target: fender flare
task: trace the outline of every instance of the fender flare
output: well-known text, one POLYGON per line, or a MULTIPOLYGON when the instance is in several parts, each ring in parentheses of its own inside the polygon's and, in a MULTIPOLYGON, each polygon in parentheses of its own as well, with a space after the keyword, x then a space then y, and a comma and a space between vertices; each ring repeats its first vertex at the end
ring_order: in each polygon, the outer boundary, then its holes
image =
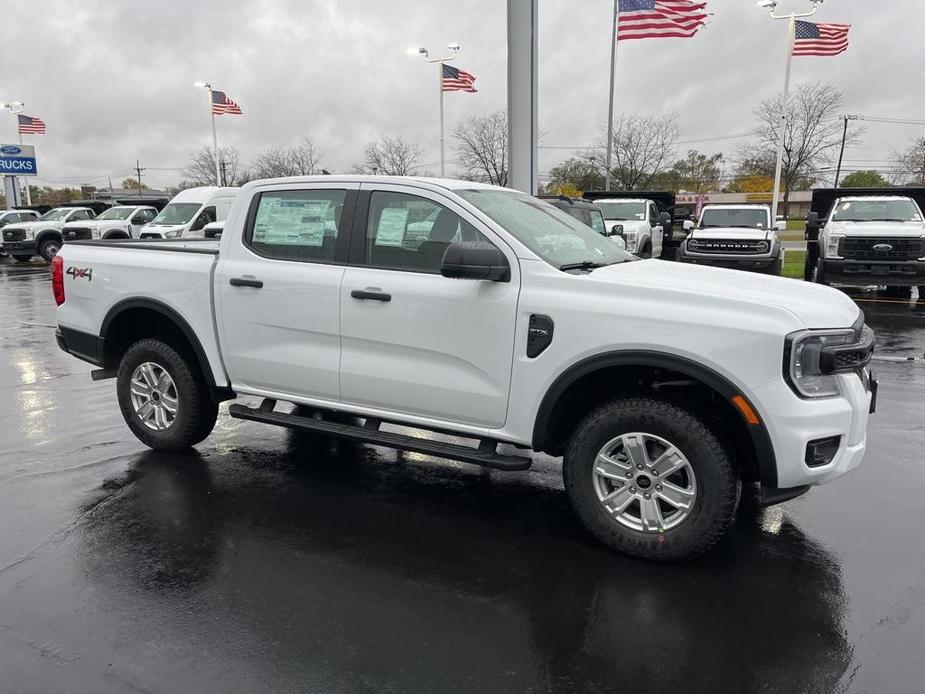
POLYGON ((110 308, 103 320, 100 330, 100 336, 105 344, 112 321, 128 310, 143 308, 157 312, 177 326, 190 345, 193 351, 208 386, 214 390, 217 386, 209 361, 199 339, 186 320, 174 309, 160 301, 148 298, 130 298, 119 301, 110 308))
POLYGON ((61 230, 52 228, 45 229, 37 233, 34 238, 35 242, 36 250, 40 247, 42 243, 46 240, 48 236, 54 236, 63 246, 63 236, 61 230))
MULTIPOLYGON (((545 393, 536 414, 532 438, 533 450, 544 451, 547 441, 547 433, 554 409, 561 396, 579 379, 601 369, 618 366, 642 366, 662 368, 683 374, 708 386, 729 402, 735 395, 743 395, 742 390, 725 377, 712 369, 690 359, 669 353, 645 350, 629 350, 604 353, 587 358, 572 365, 559 375, 545 393)), ((752 406, 759 415, 759 423, 755 425, 745 424, 756 455, 756 463, 761 484, 771 487, 777 487, 777 465, 772 443, 759 408, 749 400, 752 406)))

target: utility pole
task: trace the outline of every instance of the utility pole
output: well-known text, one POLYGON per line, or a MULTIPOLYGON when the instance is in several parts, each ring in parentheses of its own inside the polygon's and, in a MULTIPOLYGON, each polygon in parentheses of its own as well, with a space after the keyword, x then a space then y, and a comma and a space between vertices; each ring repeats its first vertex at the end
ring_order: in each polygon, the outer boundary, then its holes
POLYGON ((227 186, 226 167, 226 163, 223 159, 221 162, 220 160, 221 178, 221 186, 227 186))
POLYGON ((138 192, 138 197, 141 198, 142 196, 142 178, 141 174, 145 169, 140 167, 139 159, 136 159, 136 165, 137 179, 136 177, 138 192))
POLYGON ((840 151, 837 166, 834 187, 838 188, 843 157, 845 147, 848 124, 848 120, 856 120, 860 117, 856 115, 846 115, 843 116, 844 120, 843 135, 841 141, 840 151))

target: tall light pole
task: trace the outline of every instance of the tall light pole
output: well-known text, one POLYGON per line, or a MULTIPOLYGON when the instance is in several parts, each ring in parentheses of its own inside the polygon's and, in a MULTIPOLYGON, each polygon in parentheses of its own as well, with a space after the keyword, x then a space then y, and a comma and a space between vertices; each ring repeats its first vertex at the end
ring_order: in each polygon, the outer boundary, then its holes
MULTIPOLYGON (((24 111, 25 103, 18 101, 6 103, 0 103, 0 109, 9 110, 12 115, 16 116, 16 128, 18 136, 19 144, 23 146, 23 138, 19 126, 18 115, 24 111)), ((26 196, 26 204, 31 206, 31 193, 28 178, 25 184, 26 196)), ((16 177, 13 177, 15 186, 16 177)))
POLYGON ((796 29, 796 19, 814 15, 823 0, 811 0, 812 8, 808 12, 777 15, 774 11, 777 5, 777 0, 757 0, 757 6, 768 9, 769 15, 772 19, 783 19, 788 20, 788 34, 785 69, 783 95, 782 99, 780 128, 777 147, 775 171, 772 204, 772 222, 776 221, 779 204, 782 163, 789 99, 790 76, 796 29))
POLYGON ((200 81, 196 81, 193 86, 207 90, 212 129, 213 141, 213 154, 215 169, 215 178, 217 186, 221 186, 220 168, 219 161, 219 153, 217 141, 217 136, 215 120, 215 115, 213 105, 213 89, 210 83, 200 81))
POLYGON ((456 42, 448 44, 449 55, 442 57, 431 57, 427 48, 423 47, 409 48, 407 52, 411 55, 423 55, 427 63, 436 63, 438 70, 439 109, 440 131, 440 173, 441 177, 446 177, 445 166, 445 143, 444 118, 443 65, 455 59, 461 47, 456 42))

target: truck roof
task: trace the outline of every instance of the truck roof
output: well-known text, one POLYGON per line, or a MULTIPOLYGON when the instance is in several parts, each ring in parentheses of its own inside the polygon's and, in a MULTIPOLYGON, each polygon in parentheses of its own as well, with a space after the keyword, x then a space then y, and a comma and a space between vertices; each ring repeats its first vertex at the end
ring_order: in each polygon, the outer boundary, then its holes
POLYGON ((908 196, 898 195, 847 195, 837 198, 837 200, 848 201, 858 201, 881 200, 891 201, 904 200, 912 200, 912 198, 908 196))
MULTIPOLYGON (((522 192, 511 189, 478 182, 453 179, 418 176, 397 176, 354 174, 334 174, 324 175, 300 176, 258 180, 245 184, 241 189, 247 189, 267 184, 317 182, 335 184, 339 182, 360 183, 411 183, 429 186, 440 187, 451 190, 487 189, 500 190, 507 190, 511 192, 522 192)), ((223 190, 242 190, 229 188, 223 190)))
POLYGON ((758 209, 769 212, 770 210, 768 206, 764 204, 733 204, 713 203, 704 205, 703 209, 713 208, 734 209, 758 209))
POLYGON ((651 201, 647 198, 597 198, 592 202, 597 203, 617 203, 621 202, 636 203, 646 203, 651 201))

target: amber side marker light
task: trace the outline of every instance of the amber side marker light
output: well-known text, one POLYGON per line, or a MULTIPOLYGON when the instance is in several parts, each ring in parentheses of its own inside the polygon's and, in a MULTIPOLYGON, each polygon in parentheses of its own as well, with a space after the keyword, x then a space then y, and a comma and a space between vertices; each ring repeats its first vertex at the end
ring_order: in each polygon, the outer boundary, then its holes
POLYGON ((747 400, 742 395, 736 395, 731 399, 733 403, 741 413, 750 425, 758 425, 760 421, 757 415, 747 400))

